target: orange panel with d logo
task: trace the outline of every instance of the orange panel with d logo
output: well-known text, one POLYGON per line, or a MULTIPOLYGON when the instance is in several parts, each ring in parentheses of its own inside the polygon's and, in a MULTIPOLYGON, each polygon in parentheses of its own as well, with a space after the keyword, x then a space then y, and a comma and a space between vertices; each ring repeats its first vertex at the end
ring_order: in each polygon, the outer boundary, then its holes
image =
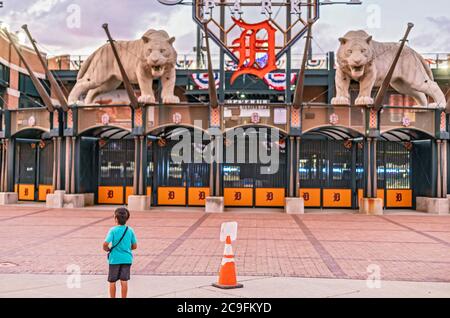
POLYGON ((260 206, 262 207, 266 206, 283 207, 285 203, 285 189, 283 188, 256 188, 255 198, 255 202, 256 206, 260 206))
POLYGON ((41 201, 46 201, 46 198, 47 194, 50 194, 54 192, 53 190, 53 186, 51 185, 39 185, 38 190, 38 200, 41 201))
POLYGON ((184 187, 158 187, 158 192, 157 190, 158 198, 158 204, 161 205, 186 205, 186 188, 184 187))
POLYGON ((125 203, 128 204, 128 197, 131 195, 133 195, 133 187, 129 186, 127 186, 125 190, 125 203))
POLYGON ((323 189, 323 207, 327 207, 330 208, 334 207, 339 208, 351 208, 352 202, 351 198, 352 192, 350 189, 323 189))
POLYGON ((35 195, 34 190, 35 192, 35 186, 30 184, 18 184, 18 199, 21 200, 31 201, 35 200, 35 195))
POLYGON ((123 192, 124 188, 121 186, 99 186, 98 189, 98 203, 103 204, 123 204, 124 202, 124 196, 123 192))
POLYGON ((227 206, 253 206, 253 188, 224 188, 224 205, 227 206))
POLYGON ((304 189, 300 189, 300 196, 303 197, 304 201, 304 206, 307 207, 320 207, 321 205, 321 189, 319 188, 306 188, 304 189))
POLYGON ((411 208, 412 206, 412 190, 394 190, 388 189, 387 192, 387 199, 386 206, 389 208, 411 208))
POLYGON ((188 205, 195 206, 204 206, 206 203, 206 197, 209 196, 210 191, 210 187, 192 187, 188 189, 188 205))

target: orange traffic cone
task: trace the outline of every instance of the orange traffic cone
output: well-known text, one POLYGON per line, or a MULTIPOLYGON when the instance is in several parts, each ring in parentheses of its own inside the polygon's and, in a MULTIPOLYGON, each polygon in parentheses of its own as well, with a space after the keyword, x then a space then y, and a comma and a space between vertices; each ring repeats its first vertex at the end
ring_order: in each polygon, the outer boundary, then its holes
POLYGON ((237 284, 236 271, 234 256, 231 244, 231 240, 230 236, 227 236, 226 239, 224 251, 224 255, 222 261, 220 270, 219 275, 218 283, 211 284, 215 287, 225 289, 241 288, 244 286, 238 282, 237 284))

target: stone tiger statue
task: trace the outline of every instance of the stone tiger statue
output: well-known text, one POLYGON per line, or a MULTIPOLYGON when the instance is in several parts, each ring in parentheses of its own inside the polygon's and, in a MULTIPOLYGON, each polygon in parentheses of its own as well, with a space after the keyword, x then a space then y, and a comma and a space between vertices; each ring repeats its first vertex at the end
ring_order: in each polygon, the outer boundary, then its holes
MULTIPOLYGON (((137 100, 142 103, 155 103, 155 98, 152 87, 154 78, 161 78, 162 90, 161 94, 163 103, 179 103, 179 98, 174 93, 176 76, 175 69, 177 54, 172 45, 175 39, 162 30, 148 30, 140 39, 132 41, 115 41, 116 47, 127 75, 132 84, 138 84, 141 91, 141 95, 137 100)), ((122 82, 122 77, 117 63, 112 51, 110 43, 108 43, 96 50, 82 65, 77 77, 77 82, 70 94, 68 100, 70 104, 74 104, 79 103, 80 96, 87 94, 83 104, 93 104, 96 96, 102 93, 111 91, 119 87, 122 82)))
MULTIPOLYGON (((373 87, 380 87, 390 67, 400 45, 399 43, 382 43, 374 41, 371 36, 364 31, 350 31, 340 38, 340 46, 337 53, 336 88, 336 97, 332 99, 332 104, 343 105, 350 105, 349 89, 351 80, 358 81, 360 86, 359 95, 355 101, 355 105, 371 105, 374 101, 371 95, 373 87)), ((446 101, 445 96, 433 78, 432 71, 422 56, 409 47, 405 46, 395 69, 390 85, 398 92, 413 97, 419 106, 429 106, 427 96, 431 96, 434 101, 430 106, 436 106, 442 108, 446 108, 446 101)))

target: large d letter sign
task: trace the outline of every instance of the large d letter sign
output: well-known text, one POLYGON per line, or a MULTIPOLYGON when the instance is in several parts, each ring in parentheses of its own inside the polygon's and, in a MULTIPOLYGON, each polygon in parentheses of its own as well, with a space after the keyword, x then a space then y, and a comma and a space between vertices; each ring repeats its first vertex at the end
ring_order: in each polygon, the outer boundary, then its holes
POLYGON ((243 74, 251 74, 263 79, 264 75, 272 71, 277 69, 276 65, 275 44, 275 35, 276 29, 272 26, 268 20, 254 24, 249 24, 233 18, 234 23, 241 28, 242 31, 240 37, 232 42, 232 51, 239 54, 239 62, 237 71, 234 72, 231 78, 231 84, 239 76, 243 74), (267 39, 258 38, 258 33, 262 37, 263 35, 267 35, 267 39))

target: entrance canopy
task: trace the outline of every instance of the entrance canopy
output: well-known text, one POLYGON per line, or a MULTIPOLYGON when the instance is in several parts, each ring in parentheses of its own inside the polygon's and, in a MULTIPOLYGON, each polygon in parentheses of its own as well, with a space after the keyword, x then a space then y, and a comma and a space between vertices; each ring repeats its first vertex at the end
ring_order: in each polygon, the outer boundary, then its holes
POLYGON ((124 139, 128 137, 131 137, 131 132, 122 128, 117 127, 113 126, 102 126, 100 127, 95 127, 85 131, 80 135, 83 136, 94 137, 98 138, 117 139, 124 139))
POLYGON ((14 138, 29 139, 41 139, 45 138, 45 135, 47 132, 43 130, 34 128, 29 128, 31 129, 27 129, 21 130, 14 135, 14 138))
POLYGON ((434 139, 434 137, 427 133, 423 131, 415 129, 407 128, 403 128, 405 129, 397 129, 386 131, 381 133, 381 139, 387 141, 404 141, 425 140, 434 139))
POLYGON ((333 140, 344 140, 360 138, 363 136, 360 133, 352 129, 346 127, 338 126, 325 126, 317 128, 304 132, 303 135, 304 137, 309 136, 325 137, 325 138, 333 140))

